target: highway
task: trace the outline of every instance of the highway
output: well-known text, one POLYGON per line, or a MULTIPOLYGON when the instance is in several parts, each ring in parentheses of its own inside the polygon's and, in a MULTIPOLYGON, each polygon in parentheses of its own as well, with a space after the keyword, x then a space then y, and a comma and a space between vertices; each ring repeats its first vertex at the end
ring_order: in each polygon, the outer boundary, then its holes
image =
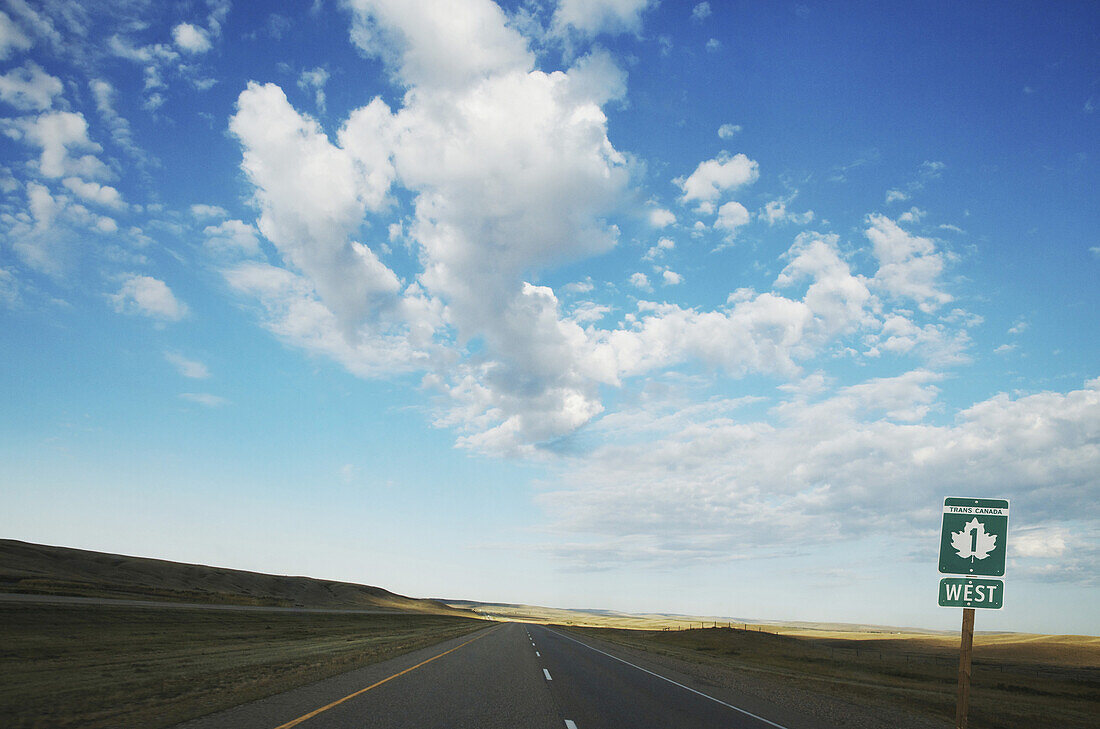
POLYGON ((179 725, 177 729, 498 729, 812 729, 822 725, 806 717, 792 716, 790 708, 760 705, 762 701, 721 687, 694 685, 692 678, 680 675, 661 665, 659 657, 643 656, 557 628, 519 623, 503 623, 380 663, 179 725))

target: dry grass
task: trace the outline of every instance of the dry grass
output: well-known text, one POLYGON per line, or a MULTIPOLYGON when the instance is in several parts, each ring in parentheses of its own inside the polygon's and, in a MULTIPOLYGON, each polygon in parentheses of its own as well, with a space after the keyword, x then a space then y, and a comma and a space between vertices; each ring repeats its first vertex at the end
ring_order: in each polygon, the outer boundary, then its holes
POLYGON ((455 617, 411 614, 313 614, 272 612, 57 605, 0 604, 0 724, 7 729, 139 727, 157 729, 385 659, 476 630, 485 624, 480 621, 455 617))
MULTIPOLYGON (((899 707, 917 715, 950 720, 954 714, 959 639, 941 635, 908 635, 791 630, 784 634, 754 630, 715 628, 675 631, 586 629, 580 631, 625 645, 686 660, 739 671, 750 670, 865 705, 899 707)), ((971 726, 975 729, 1032 729, 1040 726, 1095 727, 1100 711, 1100 639, 1077 636, 1040 636, 1003 634, 977 636, 973 664, 971 726)))
POLYGON ((458 615, 462 613, 435 601, 405 597, 378 587, 298 576, 285 576, 119 555, 0 539, 0 592, 30 594, 254 606, 379 609, 458 615))

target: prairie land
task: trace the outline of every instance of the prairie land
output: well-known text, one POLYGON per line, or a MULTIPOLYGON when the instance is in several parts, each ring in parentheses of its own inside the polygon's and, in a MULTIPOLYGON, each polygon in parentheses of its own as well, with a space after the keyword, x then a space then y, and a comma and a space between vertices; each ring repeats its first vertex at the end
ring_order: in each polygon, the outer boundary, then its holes
MULTIPOLYGON (((635 630, 600 628, 571 628, 577 632, 705 667, 733 681, 738 674, 774 679, 865 706, 895 709, 953 725, 958 665, 958 637, 939 634, 852 632, 758 625, 753 629, 712 628, 683 630, 635 630)), ((1031 729, 1042 726, 1094 728, 1100 711, 1100 638, 1085 636, 1050 636, 1019 634, 975 635, 970 720, 972 729, 1031 729)))
POLYGON ((0 602, 0 716, 6 729, 130 727, 156 729, 308 683, 476 630, 486 623, 470 618, 412 613, 374 614, 306 613, 288 611, 222 610, 95 605, 66 605, 0 602))

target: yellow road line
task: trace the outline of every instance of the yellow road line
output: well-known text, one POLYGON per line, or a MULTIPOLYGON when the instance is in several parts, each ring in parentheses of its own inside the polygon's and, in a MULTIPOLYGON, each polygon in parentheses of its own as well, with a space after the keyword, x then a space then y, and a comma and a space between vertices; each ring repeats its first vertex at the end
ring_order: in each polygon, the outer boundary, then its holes
POLYGON ((274 728, 277 729, 289 729, 300 724, 317 715, 383 684, 393 679, 403 675, 457 650, 485 636, 499 625, 455 647, 390 676, 300 717, 274 728))

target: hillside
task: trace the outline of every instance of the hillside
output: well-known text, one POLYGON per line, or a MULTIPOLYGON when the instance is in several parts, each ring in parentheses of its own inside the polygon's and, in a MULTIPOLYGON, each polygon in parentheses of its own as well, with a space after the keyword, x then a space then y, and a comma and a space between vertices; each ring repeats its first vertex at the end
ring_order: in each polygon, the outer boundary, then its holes
POLYGON ((259 606, 354 609, 377 609, 446 615, 471 615, 467 611, 450 607, 436 601, 405 597, 378 587, 298 576, 284 576, 28 543, 15 540, 0 539, 0 593, 15 593, 259 606))

